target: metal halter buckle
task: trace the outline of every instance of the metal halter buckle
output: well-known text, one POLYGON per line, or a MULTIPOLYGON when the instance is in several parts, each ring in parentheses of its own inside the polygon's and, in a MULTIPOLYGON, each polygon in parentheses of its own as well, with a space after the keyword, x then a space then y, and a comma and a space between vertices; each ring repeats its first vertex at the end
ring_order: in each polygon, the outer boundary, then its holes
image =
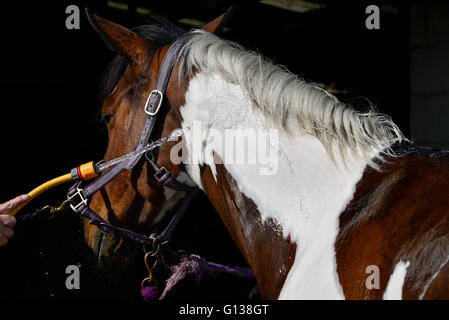
POLYGON ((145 106, 145 110, 144 108, 145 113, 151 116, 155 116, 158 112, 161 106, 163 99, 163 94, 161 91, 154 89, 156 90, 151 91, 148 97, 145 106), (160 96, 160 98, 155 111, 153 112, 149 111, 155 106, 153 104, 149 105, 149 101, 151 97, 154 94, 156 94, 160 96), (149 108, 150 106, 150 110, 149 108))
POLYGON ((163 177, 164 176, 170 172, 164 167, 162 167, 158 169, 154 174, 154 178, 159 182, 161 182, 161 180, 163 177))
POLYGON ((75 202, 74 198, 79 195, 79 200, 81 201, 77 204, 76 205, 70 204, 71 209, 75 211, 75 212, 79 211, 77 210, 82 204, 87 205, 88 200, 87 198, 84 190, 80 188, 77 188, 77 189, 76 193, 75 193, 70 196, 68 196, 68 200, 75 202))

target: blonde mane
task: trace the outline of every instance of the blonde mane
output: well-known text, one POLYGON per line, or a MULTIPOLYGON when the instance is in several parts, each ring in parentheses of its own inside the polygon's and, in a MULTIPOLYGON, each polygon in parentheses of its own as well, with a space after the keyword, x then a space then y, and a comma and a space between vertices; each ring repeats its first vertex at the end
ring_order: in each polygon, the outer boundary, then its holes
POLYGON ((400 130, 388 116, 375 112, 372 108, 367 112, 358 112, 348 105, 341 103, 337 98, 326 91, 304 81, 284 68, 276 65, 256 53, 247 51, 237 44, 219 38, 203 30, 195 30, 181 52, 179 60, 186 74, 191 74, 192 69, 211 74, 217 74, 231 83, 240 85, 246 94, 260 110, 280 128, 289 133, 294 126, 303 134, 316 137, 323 145, 333 159, 336 152, 344 158, 349 152, 370 161, 373 155, 382 152, 393 156, 390 146, 405 139, 400 130))

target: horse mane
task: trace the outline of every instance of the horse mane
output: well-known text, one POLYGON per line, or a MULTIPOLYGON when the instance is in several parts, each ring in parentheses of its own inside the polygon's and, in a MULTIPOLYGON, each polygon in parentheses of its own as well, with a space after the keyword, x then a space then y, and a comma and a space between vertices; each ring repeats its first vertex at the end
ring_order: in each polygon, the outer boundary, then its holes
MULTIPOLYGON (((160 48, 173 42, 185 33, 185 30, 170 21, 164 17, 155 14, 151 14, 142 18, 142 25, 130 29, 131 30, 150 41, 153 45, 151 50, 148 54, 146 64, 150 63, 155 52, 160 48)), ((99 99, 102 102, 110 95, 124 73, 129 63, 128 58, 122 55, 117 54, 107 67, 104 73, 100 84, 99 99)))
POLYGON ((203 72, 219 75, 227 81, 234 84, 240 85, 244 92, 257 108, 278 127, 290 134, 293 128, 299 128, 300 133, 316 137, 323 145, 333 160, 335 152, 339 152, 343 159, 350 152, 366 160, 371 164, 372 155, 382 152, 393 156, 394 152, 389 147, 396 142, 406 140, 399 129, 388 116, 375 112, 371 104, 368 112, 359 112, 350 106, 341 102, 334 96, 322 89, 304 81, 284 68, 276 65, 259 54, 245 50, 238 44, 221 39, 203 30, 196 30, 191 32, 191 36, 180 55, 180 61, 187 76, 194 69, 203 72))

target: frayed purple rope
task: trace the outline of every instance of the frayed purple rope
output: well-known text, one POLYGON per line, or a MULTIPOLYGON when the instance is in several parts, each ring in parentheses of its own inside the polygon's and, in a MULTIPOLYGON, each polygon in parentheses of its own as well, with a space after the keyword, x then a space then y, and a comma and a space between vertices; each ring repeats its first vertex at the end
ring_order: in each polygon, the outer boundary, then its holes
POLYGON ((188 275, 193 275, 196 281, 199 282, 206 271, 209 276, 215 276, 220 273, 227 273, 235 275, 238 277, 247 278, 254 278, 254 275, 251 269, 232 266, 227 266, 214 263, 210 263, 197 255, 190 254, 181 256, 181 261, 179 265, 173 266, 171 268, 172 274, 166 282, 166 286, 162 294, 159 298, 159 300, 164 299, 166 294, 178 283, 188 275))

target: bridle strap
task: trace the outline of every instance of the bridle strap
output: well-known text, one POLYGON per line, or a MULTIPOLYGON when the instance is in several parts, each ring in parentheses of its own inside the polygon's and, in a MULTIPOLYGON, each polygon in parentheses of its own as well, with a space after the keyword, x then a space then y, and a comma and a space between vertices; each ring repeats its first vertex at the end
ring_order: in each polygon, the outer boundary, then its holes
MULTIPOLYGON (((77 194, 81 197, 82 201, 78 206, 72 208, 82 216, 89 219, 91 224, 96 226, 104 232, 117 234, 145 245, 154 243, 154 240, 166 241, 171 235, 174 229, 186 211, 191 200, 198 190, 177 180, 164 168, 159 168, 151 159, 147 158, 151 165, 157 172, 163 169, 165 170, 164 174, 157 180, 164 186, 174 189, 187 192, 186 196, 182 201, 175 214, 165 229, 158 235, 154 236, 154 232, 149 236, 136 233, 130 230, 111 225, 88 206, 87 200, 94 194, 106 185, 124 170, 131 170, 138 162, 142 158, 142 153, 128 160, 121 162, 93 181, 83 189, 79 189, 80 181, 71 187, 67 195, 70 198, 77 194)), ((145 111, 147 114, 139 141, 134 151, 142 149, 149 141, 157 119, 157 114, 161 106, 173 68, 178 58, 180 51, 187 40, 187 36, 183 36, 175 41, 170 47, 165 56, 161 65, 155 89, 148 96, 145 106, 145 111)))
MULTIPOLYGON (((162 103, 162 100, 167 88, 170 77, 174 66, 178 58, 180 51, 186 42, 188 37, 184 36, 175 41, 170 47, 164 58, 159 71, 156 87, 149 95, 144 109, 147 113, 147 115, 143 129, 138 144, 134 150, 140 150, 148 143, 157 118, 156 116, 162 103)), ((142 156, 142 154, 140 154, 131 159, 127 162, 126 169, 130 170, 135 166, 142 156)))
MULTIPOLYGON (((116 234, 128 239, 142 244, 143 245, 153 245, 155 240, 157 240, 161 243, 169 240, 175 228, 186 212, 193 198, 199 191, 199 189, 185 185, 174 178, 169 173, 161 182, 164 186, 186 192, 186 196, 182 200, 171 220, 162 232, 156 232, 159 226, 155 226, 149 236, 136 233, 128 229, 122 228, 112 225, 105 220, 87 205, 81 205, 77 212, 82 216, 90 220, 89 224, 94 225, 104 232, 116 234)), ((68 195, 75 194, 81 182, 78 182, 69 190, 68 195)))

